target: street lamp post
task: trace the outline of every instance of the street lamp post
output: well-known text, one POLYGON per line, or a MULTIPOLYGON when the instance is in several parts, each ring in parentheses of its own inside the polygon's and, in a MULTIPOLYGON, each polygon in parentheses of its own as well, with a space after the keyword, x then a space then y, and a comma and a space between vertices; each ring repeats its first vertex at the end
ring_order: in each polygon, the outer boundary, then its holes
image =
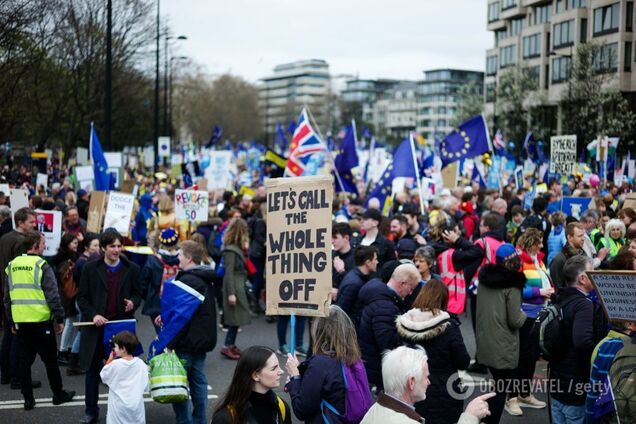
POLYGON ((107 5, 107 17, 106 58, 105 81, 104 119, 105 147, 112 149, 111 141, 112 115, 112 0, 108 0, 107 5))
MULTIPOLYGON (((171 124, 171 120, 169 118, 169 106, 168 102, 169 92, 171 81, 169 81, 171 72, 171 68, 172 58, 169 59, 169 46, 168 41, 175 38, 174 37, 167 35, 165 36, 164 53, 165 62, 164 79, 164 106, 163 129, 162 134, 165 136, 171 135, 171 130, 168 126, 171 124)), ((176 38, 176 40, 187 40, 187 37, 185 35, 181 35, 176 38)))
POLYGON ((168 90, 169 100, 167 104, 167 108, 169 112, 168 119, 168 130, 169 130, 168 134, 172 143, 173 131, 173 123, 172 119, 173 113, 173 75, 172 62, 175 60, 179 61, 189 59, 185 56, 180 56, 176 57, 170 57, 169 76, 169 81, 168 90))
POLYGON ((159 84, 160 74, 159 75, 160 62, 160 0, 157 0, 156 34, 156 61, 155 74, 154 117, 153 140, 152 139, 154 156, 153 167, 154 173, 158 172, 159 154, 158 149, 159 127, 159 84))

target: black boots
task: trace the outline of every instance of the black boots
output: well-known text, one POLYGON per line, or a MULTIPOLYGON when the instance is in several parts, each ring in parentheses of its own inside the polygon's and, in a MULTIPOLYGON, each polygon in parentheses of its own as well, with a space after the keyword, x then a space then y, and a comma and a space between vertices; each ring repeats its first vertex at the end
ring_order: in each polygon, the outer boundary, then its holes
POLYGON ((80 375, 84 374, 86 372, 80 367, 79 362, 79 354, 77 353, 70 353, 69 358, 69 364, 66 372, 67 376, 71 376, 80 375))
POLYGON ((58 405, 69 402, 72 400, 76 392, 74 391, 68 391, 62 390, 62 391, 58 393, 53 395, 53 397, 52 401, 53 405, 58 405))
POLYGON ((70 349, 69 349, 65 351, 59 351, 58 354, 58 364, 63 365, 68 365, 70 360, 70 349))

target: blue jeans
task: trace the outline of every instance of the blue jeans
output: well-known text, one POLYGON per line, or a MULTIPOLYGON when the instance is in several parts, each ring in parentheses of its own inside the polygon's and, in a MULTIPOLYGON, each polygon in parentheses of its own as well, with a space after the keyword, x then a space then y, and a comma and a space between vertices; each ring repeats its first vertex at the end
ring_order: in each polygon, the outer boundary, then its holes
MULTIPOLYGON (((278 316, 277 327, 277 332, 279 347, 287 344, 286 340, 287 330, 289 325, 290 319, 290 315, 282 315, 278 316)), ((296 346, 294 348, 302 347, 303 345, 304 331, 306 322, 306 318, 301 316, 296 316, 295 335, 295 342, 296 346)))
POLYGON ((192 413, 190 410, 190 402, 186 401, 172 404, 176 417, 176 424, 207 424, 206 412, 208 400, 207 391, 208 382, 205 372, 205 364, 206 354, 195 354, 181 353, 177 352, 178 357, 185 362, 184 366, 187 372, 190 389, 190 395, 192 403, 192 413))
POLYGON ((552 424, 583 424, 585 420, 585 405, 567 405, 562 403, 555 399, 551 398, 551 404, 552 424))
POLYGON ((231 346, 235 345, 238 332, 238 326, 229 326, 228 329, 224 345, 227 346, 231 346))

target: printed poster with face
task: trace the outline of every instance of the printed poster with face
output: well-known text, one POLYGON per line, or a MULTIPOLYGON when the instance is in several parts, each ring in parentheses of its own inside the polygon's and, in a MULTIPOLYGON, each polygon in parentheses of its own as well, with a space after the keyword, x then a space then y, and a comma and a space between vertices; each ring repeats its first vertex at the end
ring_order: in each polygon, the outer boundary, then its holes
POLYGON ((48 257, 55 255, 58 251, 61 243, 62 225, 62 212, 56 211, 35 210, 36 214, 36 225, 35 229, 44 235, 45 239, 45 247, 44 256, 48 257))

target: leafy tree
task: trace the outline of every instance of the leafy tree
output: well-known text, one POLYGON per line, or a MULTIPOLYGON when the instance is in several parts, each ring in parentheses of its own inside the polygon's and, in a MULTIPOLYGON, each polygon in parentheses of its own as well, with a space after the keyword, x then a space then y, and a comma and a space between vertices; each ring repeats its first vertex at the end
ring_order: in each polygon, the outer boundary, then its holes
POLYGON ((451 125, 455 127, 464 121, 478 114, 482 113, 484 102, 483 95, 481 89, 481 85, 474 82, 469 83, 461 86, 457 94, 458 96, 458 107, 457 112, 451 121, 451 125))
MULTIPOLYGON (((578 146, 580 150, 589 142, 593 140, 601 133, 610 136, 619 136, 624 140, 633 140, 635 113, 630 109, 628 101, 622 95, 617 84, 616 74, 617 58, 605 56, 608 50, 602 51, 602 45, 593 42, 589 42, 578 47, 572 62, 571 75, 567 86, 562 95, 561 105, 563 110, 563 132, 567 134, 576 134, 579 141, 578 146)), ((622 143, 624 147, 628 143, 622 143)))

